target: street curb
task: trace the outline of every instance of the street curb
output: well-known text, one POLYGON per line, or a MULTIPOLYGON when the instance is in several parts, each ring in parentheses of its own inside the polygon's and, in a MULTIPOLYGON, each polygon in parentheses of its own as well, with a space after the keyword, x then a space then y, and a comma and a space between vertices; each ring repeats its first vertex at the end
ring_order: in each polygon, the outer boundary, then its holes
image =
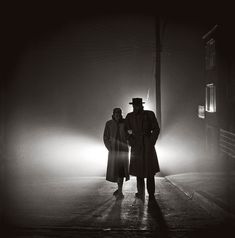
POLYGON ((181 192, 185 194, 188 198, 189 199, 196 203, 202 208, 205 210, 211 215, 215 217, 219 217, 221 216, 226 217, 231 219, 235 219, 235 215, 230 213, 213 201, 205 196, 203 192, 199 191, 187 191, 184 187, 177 183, 172 179, 167 176, 168 177, 165 177, 169 182, 181 192))

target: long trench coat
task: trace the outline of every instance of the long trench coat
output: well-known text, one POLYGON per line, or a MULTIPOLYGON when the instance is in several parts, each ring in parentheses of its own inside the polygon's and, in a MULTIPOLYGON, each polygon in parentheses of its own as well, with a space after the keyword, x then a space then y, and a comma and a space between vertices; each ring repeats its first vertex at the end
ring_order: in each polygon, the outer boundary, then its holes
POLYGON ((125 121, 126 127, 128 134, 128 140, 131 147, 130 170, 130 175, 145 178, 154 176, 158 172, 160 171, 158 160, 155 148, 155 144, 157 140, 160 130, 157 120, 154 113, 155 112, 144 110, 139 113, 132 112, 127 114, 125 121))
POLYGON ((128 145, 126 137, 124 120, 118 123, 114 120, 113 119, 108 121, 107 120, 105 127, 103 136, 103 140, 105 145, 109 152, 108 153, 108 161, 106 175, 106 180, 107 180, 111 182, 116 182, 118 181, 118 177, 120 177, 120 168, 122 171, 123 177, 125 177, 127 182, 128 179, 129 181, 129 160, 128 151, 129 153, 128 145), (118 130, 119 132, 119 138, 117 138, 118 134, 118 130))

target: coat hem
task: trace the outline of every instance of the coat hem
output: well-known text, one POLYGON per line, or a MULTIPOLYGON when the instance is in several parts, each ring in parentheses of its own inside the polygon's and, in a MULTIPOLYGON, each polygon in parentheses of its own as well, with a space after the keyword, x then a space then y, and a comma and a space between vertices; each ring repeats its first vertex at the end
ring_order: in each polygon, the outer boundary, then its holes
MULTIPOLYGON (((118 181, 119 180, 111 179, 106 178, 106 181, 117 183, 118 181)), ((130 180, 130 177, 122 177, 125 178, 125 182, 126 181, 130 180)))

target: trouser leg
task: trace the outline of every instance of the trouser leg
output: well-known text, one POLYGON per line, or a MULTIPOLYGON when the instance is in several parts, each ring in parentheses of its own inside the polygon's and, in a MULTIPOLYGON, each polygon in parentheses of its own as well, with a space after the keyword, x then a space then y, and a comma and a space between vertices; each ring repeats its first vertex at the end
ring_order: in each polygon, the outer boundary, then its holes
POLYGON ((118 183, 117 181, 118 185, 118 192, 121 193, 122 193, 123 182, 124 178, 118 178, 118 183))
POLYGON ((148 177, 147 180, 147 190, 149 194, 150 195, 154 195, 155 191, 155 180, 153 175, 152 177, 148 177))
POLYGON ((140 195, 144 194, 145 192, 145 187, 144 178, 138 177, 137 178, 137 190, 140 195))

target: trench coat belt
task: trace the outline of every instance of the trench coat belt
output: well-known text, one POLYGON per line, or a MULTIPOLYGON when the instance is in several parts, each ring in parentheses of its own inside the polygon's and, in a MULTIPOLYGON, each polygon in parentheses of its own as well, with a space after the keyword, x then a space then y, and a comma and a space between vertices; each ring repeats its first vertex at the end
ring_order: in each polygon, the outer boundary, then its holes
POLYGON ((133 133, 134 136, 151 136, 152 133, 150 132, 140 132, 136 133, 133 133))

